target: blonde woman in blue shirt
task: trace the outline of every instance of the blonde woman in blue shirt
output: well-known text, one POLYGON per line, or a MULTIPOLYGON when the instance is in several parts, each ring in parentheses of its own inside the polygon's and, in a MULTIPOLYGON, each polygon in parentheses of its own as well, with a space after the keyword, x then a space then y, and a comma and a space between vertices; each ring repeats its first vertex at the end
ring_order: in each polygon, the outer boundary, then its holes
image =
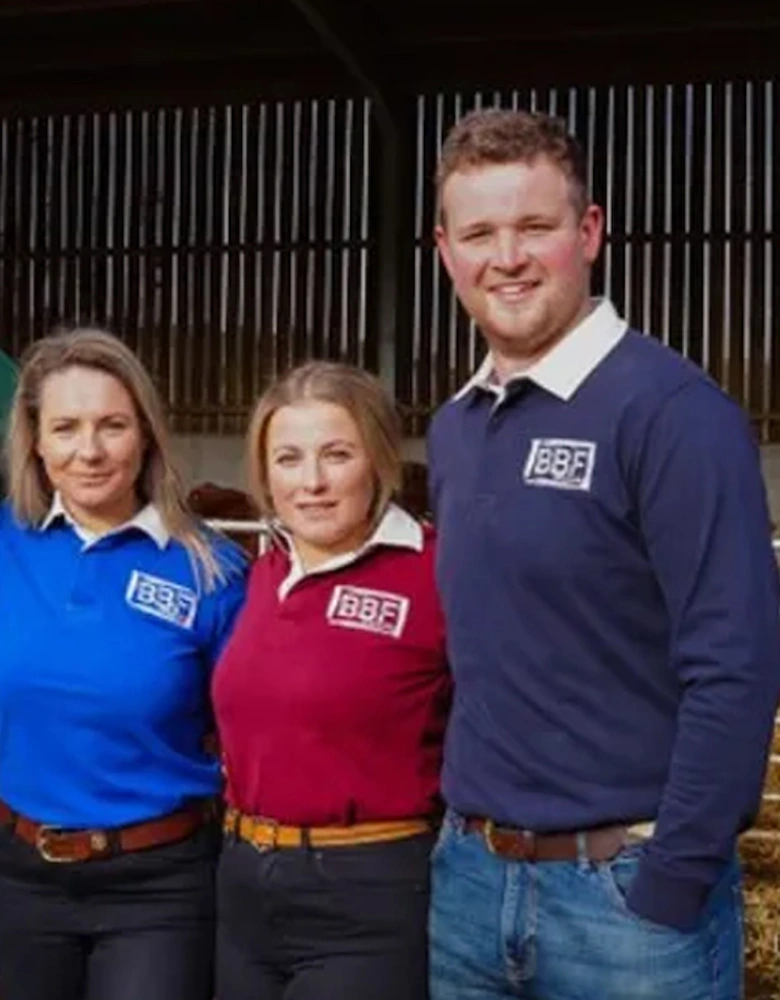
POLYGON ((102 331, 83 329, 42 339, 23 358, 7 434, 9 501, 0 511, 0 996, 4 1000, 211 1000, 215 863, 218 835, 212 804, 220 785, 218 763, 203 745, 211 725, 208 691, 211 670, 243 598, 244 568, 238 551, 190 517, 175 472, 162 407, 149 375, 122 342, 102 331))

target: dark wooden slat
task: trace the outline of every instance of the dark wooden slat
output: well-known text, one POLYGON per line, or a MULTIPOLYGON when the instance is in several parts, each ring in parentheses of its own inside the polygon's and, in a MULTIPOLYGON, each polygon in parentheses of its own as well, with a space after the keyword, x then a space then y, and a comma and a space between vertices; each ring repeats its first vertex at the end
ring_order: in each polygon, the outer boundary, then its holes
POLYGON ((180 259, 176 251, 163 249, 167 247, 173 248, 173 229, 174 211, 179 208, 175 203, 177 192, 175 182, 175 113, 159 110, 153 117, 155 133, 162 134, 157 144, 155 168, 156 182, 159 195, 156 217, 155 250, 155 270, 157 283, 155 321, 153 326, 152 365, 160 388, 169 399, 172 395, 173 383, 172 358, 173 348, 172 333, 172 316, 174 285, 174 260, 180 259))

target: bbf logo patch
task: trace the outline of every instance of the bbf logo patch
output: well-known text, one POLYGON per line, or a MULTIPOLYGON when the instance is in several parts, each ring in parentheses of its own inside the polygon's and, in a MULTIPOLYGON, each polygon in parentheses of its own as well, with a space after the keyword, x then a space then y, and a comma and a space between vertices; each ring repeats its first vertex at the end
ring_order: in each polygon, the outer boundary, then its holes
POLYGON ((129 605, 139 611, 188 629, 192 627, 197 609, 197 596, 195 592, 178 584, 135 570, 131 575, 126 594, 126 600, 129 605))
POLYGON ((407 619, 410 603, 407 597, 387 592, 345 585, 337 585, 334 589, 327 610, 327 620, 332 624, 347 628, 359 629, 397 638, 401 636, 407 619))
POLYGON ((532 485, 574 490, 590 491, 596 455, 596 446, 594 442, 566 439, 551 439, 533 439, 523 472, 523 479, 526 484, 532 485))

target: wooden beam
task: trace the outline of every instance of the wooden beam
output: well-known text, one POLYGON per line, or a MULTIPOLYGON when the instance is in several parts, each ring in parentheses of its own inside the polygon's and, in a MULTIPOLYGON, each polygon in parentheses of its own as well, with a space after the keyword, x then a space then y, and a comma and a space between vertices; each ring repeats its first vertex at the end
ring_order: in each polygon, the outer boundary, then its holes
POLYGON ((396 118, 387 83, 378 68, 381 64, 377 45, 373 40, 360 34, 352 25, 348 24, 343 15, 330 0, 288 0, 298 10, 326 47, 336 55, 359 84, 366 95, 371 99, 377 119, 383 129, 394 130, 396 123, 396 118))
POLYGON ((124 67, 98 72, 56 72, 9 76, 0 75, 0 117, 32 116, 230 104, 249 102, 361 96, 358 85, 337 60, 327 52, 301 60, 282 58, 219 59, 203 64, 195 62, 170 66, 124 67))
POLYGON ((115 9, 144 7, 186 3, 192 4, 202 2, 202 0, 0 0, 0 19, 7 17, 27 16, 41 14, 71 13, 98 10, 103 11, 115 9))
POLYGON ((335 53, 372 103, 373 112, 379 128, 378 144, 379 152, 377 178, 379 206, 378 225, 378 290, 376 320, 378 347, 379 375, 392 395, 398 391, 399 342, 407 327, 399 294, 404 273, 403 255, 409 241, 404 226, 413 202, 406 197, 412 155, 411 138, 401 115, 401 103, 378 68, 383 64, 376 40, 360 34, 331 0, 290 0, 291 4, 301 13, 328 49, 335 53))

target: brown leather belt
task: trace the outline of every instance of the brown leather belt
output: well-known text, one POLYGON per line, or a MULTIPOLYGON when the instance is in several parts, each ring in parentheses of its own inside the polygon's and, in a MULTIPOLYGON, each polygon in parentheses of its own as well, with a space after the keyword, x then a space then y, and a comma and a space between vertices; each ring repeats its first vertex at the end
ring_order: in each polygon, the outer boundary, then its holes
POLYGON ((594 862, 603 862, 613 859, 632 838, 626 826, 611 826, 588 830, 580 833, 537 833, 512 827, 498 825, 491 820, 478 817, 466 817, 465 822, 465 831, 481 833, 489 850, 493 853, 508 860, 527 861, 573 861, 583 857, 594 862))
POLYGON ((4 803, 0 801, 0 826, 10 827, 13 833, 23 841, 36 849, 43 859, 52 863, 79 862, 108 857, 123 853, 140 851, 185 839, 216 815, 213 804, 201 802, 153 820, 117 828, 102 828, 71 830, 33 821, 16 813, 4 803))
POLYGON ((223 825, 224 831, 250 843, 261 850, 309 847, 316 848, 350 846, 396 840, 432 831, 431 823, 423 819, 396 820, 358 823, 346 826, 299 827, 279 824, 271 819, 244 814, 230 807, 225 814, 223 825))

